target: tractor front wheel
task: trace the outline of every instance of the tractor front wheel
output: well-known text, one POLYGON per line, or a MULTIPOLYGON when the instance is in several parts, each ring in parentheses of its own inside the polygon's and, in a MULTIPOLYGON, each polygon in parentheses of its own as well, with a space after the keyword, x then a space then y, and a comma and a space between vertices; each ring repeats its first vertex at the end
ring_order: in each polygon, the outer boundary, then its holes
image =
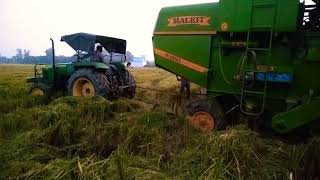
POLYGON ((33 83, 30 88, 29 90, 29 94, 32 96, 37 96, 50 97, 50 87, 42 83, 33 83))
POLYGON ((98 72, 93 69, 87 68, 83 68, 85 69, 80 69, 73 73, 69 79, 67 84, 68 94, 72 96, 81 97, 92 97, 97 95, 101 96, 106 97, 111 94, 110 93, 110 84, 106 75, 102 72, 98 72))
POLYGON ((187 105, 187 109, 188 113, 191 117, 190 123, 192 127, 204 133, 208 133, 213 130, 225 130, 227 126, 227 123, 224 117, 224 115, 221 107, 216 100, 210 100, 204 99, 202 100, 198 100, 191 102, 187 105))

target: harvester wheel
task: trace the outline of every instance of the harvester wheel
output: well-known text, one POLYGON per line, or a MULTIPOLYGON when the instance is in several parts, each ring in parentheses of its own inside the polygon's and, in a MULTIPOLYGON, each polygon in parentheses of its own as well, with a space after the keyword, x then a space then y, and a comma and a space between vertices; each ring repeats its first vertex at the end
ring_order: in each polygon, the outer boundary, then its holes
POLYGON ((227 126, 222 109, 216 100, 195 100, 197 101, 190 102, 187 106, 187 110, 191 118, 190 122, 192 127, 204 133, 207 133, 213 130, 225 130, 227 126))
POLYGON ((78 70, 72 74, 68 81, 67 87, 68 91, 68 94, 73 96, 80 97, 92 97, 97 95, 105 97, 108 97, 110 94, 110 84, 106 75, 102 72, 98 72, 93 69, 88 68, 84 68, 78 70))
POLYGON ((33 96, 37 96, 50 97, 50 87, 42 83, 33 83, 30 88, 29 90, 29 94, 33 96))

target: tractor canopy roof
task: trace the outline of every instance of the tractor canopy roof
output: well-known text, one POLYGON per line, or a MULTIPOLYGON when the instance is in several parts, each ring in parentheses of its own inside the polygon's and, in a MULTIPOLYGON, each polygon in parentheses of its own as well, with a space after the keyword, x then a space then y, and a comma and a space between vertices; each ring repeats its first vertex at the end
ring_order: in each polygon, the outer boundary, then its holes
POLYGON ((90 54, 94 53, 95 43, 100 43, 109 53, 113 53, 124 54, 125 56, 126 50, 126 40, 109 37, 102 36, 85 33, 75 33, 77 34, 66 35, 61 37, 61 41, 65 42, 76 51, 78 52, 82 52, 83 51, 88 53, 90 54))

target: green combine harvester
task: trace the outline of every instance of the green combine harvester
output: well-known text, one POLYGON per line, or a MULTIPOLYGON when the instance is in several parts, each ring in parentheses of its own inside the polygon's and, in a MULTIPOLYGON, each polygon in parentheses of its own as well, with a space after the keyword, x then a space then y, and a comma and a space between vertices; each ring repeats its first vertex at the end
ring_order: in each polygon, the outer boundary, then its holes
POLYGON ((130 72, 125 67, 124 63, 126 60, 126 41, 121 39, 114 38, 95 35, 84 33, 78 33, 74 34, 68 35, 61 37, 61 41, 65 42, 76 51, 76 58, 75 62, 69 63, 63 63, 55 64, 54 41, 52 40, 53 61, 52 65, 42 64, 36 64, 34 68, 34 77, 27 79, 27 83, 31 83, 30 92, 31 95, 50 97, 59 91, 66 92, 68 95, 80 97, 90 97, 98 95, 105 97, 109 99, 114 99, 122 96, 130 98, 134 97, 136 86, 134 78, 130 72), (108 58, 98 59, 95 56, 95 46, 102 46, 108 53, 108 58))
POLYGON ((191 122, 194 127, 205 132, 213 130, 225 129, 227 125, 237 120, 240 112, 250 117, 252 127, 269 128, 278 133, 283 134, 313 127, 320 119, 320 4, 319 0, 313 0, 315 5, 308 5, 298 0, 219 0, 221 2, 162 8, 154 32, 153 41, 155 61, 157 66, 184 78, 207 89, 207 98, 194 101, 187 106, 188 112, 192 117, 191 122))

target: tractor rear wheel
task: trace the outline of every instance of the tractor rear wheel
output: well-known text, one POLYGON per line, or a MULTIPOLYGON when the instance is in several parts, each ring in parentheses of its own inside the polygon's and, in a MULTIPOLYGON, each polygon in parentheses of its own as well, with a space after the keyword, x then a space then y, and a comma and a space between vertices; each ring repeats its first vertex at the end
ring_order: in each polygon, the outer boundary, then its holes
POLYGON ((51 88, 43 83, 33 83, 30 88, 29 90, 29 94, 32 96, 37 96, 50 97, 51 93, 51 88))
POLYGON ((187 110, 191 118, 190 122, 192 127, 204 133, 208 133, 213 130, 225 130, 227 126, 227 123, 224 117, 224 115, 221 107, 216 100, 212 100, 202 99, 203 100, 198 100, 191 102, 187 105, 187 110))
POLYGON ((72 96, 81 97, 92 97, 97 95, 105 97, 108 97, 110 94, 110 84, 108 80, 108 77, 102 72, 97 72, 96 70, 88 68, 82 68, 84 69, 80 69, 73 73, 69 79, 67 84, 68 94, 72 96))

